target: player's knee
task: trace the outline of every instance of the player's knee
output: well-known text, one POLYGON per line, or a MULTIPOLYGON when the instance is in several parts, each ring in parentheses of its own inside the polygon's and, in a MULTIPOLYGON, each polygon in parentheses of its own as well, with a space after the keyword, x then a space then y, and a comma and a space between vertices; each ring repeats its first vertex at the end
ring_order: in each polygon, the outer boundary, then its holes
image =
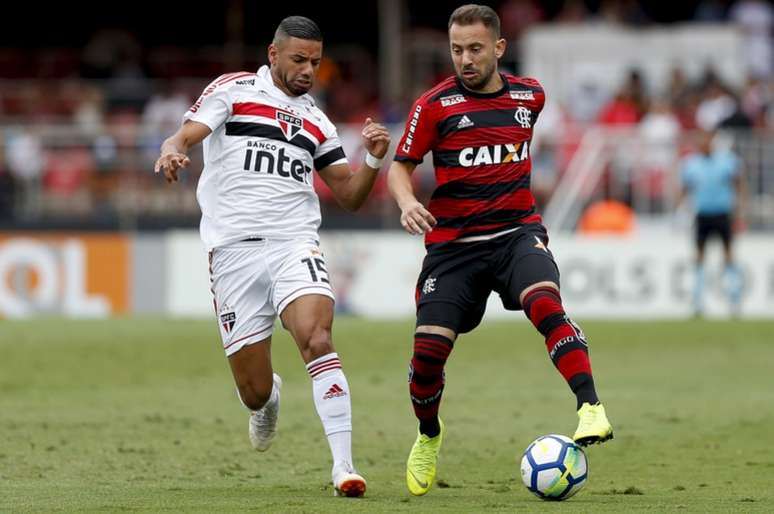
POLYGON ((302 351, 306 362, 310 362, 318 358, 333 352, 334 351, 332 342, 331 333, 329 329, 322 327, 317 327, 313 330, 312 330, 308 337, 307 343, 302 351))
POLYGON ((446 338, 453 343, 456 339, 457 335, 455 331, 449 328, 433 325, 421 325, 416 327, 415 333, 415 337, 420 334, 430 334, 442 336, 446 338))
POLYGON ((546 336, 556 328, 565 322, 566 317, 559 294, 555 287, 544 285, 545 286, 532 288, 524 293, 522 300, 522 305, 525 313, 528 318, 542 335, 546 336))
POLYGON ((241 402, 250 410, 256 411, 262 408, 270 398, 273 385, 271 383, 267 386, 256 381, 249 380, 242 383, 238 384, 238 390, 241 402))

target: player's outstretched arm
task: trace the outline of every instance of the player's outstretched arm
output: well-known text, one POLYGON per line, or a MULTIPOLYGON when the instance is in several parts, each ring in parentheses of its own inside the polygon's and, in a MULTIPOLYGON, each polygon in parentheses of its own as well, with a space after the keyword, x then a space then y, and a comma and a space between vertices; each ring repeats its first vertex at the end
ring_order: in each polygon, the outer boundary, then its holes
POLYGON ((365 148, 369 154, 357 173, 353 173, 348 164, 330 165, 318 171, 319 175, 331 189, 338 203, 347 210, 354 211, 361 207, 372 189, 381 166, 381 162, 386 153, 390 143, 390 136, 388 130, 383 125, 373 122, 371 118, 367 118, 362 134, 365 148))
POLYGON ((436 222, 435 218, 431 214, 414 195, 411 176, 417 165, 410 161, 393 161, 388 173, 388 189, 401 210, 400 222, 404 229, 412 235, 419 235, 431 231, 436 222))
POLYGON ((163 172, 168 183, 176 182, 178 179, 178 170, 187 166, 191 163, 187 155, 189 149, 203 140, 211 133, 211 129, 205 124, 193 121, 188 121, 182 125, 176 133, 162 143, 160 156, 156 162, 154 168, 155 173, 163 172))

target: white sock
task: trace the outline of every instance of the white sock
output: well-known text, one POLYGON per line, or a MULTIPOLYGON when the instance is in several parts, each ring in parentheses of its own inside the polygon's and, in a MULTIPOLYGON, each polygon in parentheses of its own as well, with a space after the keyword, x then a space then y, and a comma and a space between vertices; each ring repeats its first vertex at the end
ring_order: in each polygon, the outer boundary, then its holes
POLYGON ((695 278, 693 292, 693 301, 694 311, 701 312, 703 308, 703 295, 705 283, 705 274, 703 265, 698 265, 695 270, 695 278))
MULTIPOLYGON (((275 383, 273 386, 272 391, 269 398, 262 408, 266 406, 276 402, 278 397, 278 389, 275 383)), ((238 388, 236 388, 236 392, 240 402, 246 408, 252 412, 258 412, 250 409, 246 406, 242 398, 238 388)))
POLYGON ((342 431, 327 436, 333 459, 334 466, 339 463, 344 462, 346 463, 347 467, 352 468, 351 441, 351 431, 342 431))
POLYGON ((724 271, 724 276, 727 294, 728 294, 730 302, 733 306, 738 307, 741 301, 744 277, 740 268, 733 264, 727 264, 724 271))
POLYGON ((351 444, 351 435, 352 431, 350 393, 348 382, 342 370, 337 353, 329 353, 307 364, 306 368, 312 380, 313 397, 316 409, 320 418, 331 449, 334 465, 342 461, 352 465, 351 444))
POLYGON ((272 391, 269 398, 266 403, 265 405, 274 404, 278 401, 279 391, 278 387, 274 382, 273 384, 272 391))

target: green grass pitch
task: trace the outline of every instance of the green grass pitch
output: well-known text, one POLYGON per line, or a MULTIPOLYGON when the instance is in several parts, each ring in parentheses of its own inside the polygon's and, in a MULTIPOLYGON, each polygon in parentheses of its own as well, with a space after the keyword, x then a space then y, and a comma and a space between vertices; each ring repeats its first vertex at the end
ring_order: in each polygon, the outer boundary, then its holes
POLYGON ((616 432, 614 441, 587 449, 591 473, 586 488, 566 503, 543 503, 521 485, 517 460, 531 439, 546 433, 572 434, 577 420, 571 393, 548 359, 541 339, 528 322, 488 323, 458 341, 449 363, 442 413, 449 429, 440 460, 437 486, 425 497, 411 498, 404 487, 405 460, 417 430, 407 395, 407 369, 411 345, 412 321, 376 322, 342 318, 335 322, 334 339, 353 391, 355 460, 370 485, 365 499, 351 500, 331 497, 329 452, 311 400, 310 383, 292 340, 278 329, 273 346, 275 367, 284 379, 278 438, 267 454, 252 452, 247 437, 247 416, 236 397, 213 321, 132 318, 104 321, 33 320, 22 322, 0 321, 0 512, 48 511, 297 512, 401 512, 405 513, 563 511, 580 512, 774 512, 774 322, 582 322, 591 343, 591 356, 598 388, 616 432))

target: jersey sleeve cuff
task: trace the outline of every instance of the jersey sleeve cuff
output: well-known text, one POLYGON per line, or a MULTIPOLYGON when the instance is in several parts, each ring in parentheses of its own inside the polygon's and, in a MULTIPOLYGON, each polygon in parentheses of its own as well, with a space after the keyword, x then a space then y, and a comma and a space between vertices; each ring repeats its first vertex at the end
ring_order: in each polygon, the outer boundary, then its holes
POLYGON ((186 115, 183 116, 183 123, 190 121, 198 122, 205 125, 209 128, 211 132, 214 132, 217 127, 212 121, 203 118, 194 114, 190 116, 186 115))
POLYGON ((315 159, 314 160, 314 166, 317 171, 321 170, 328 166, 342 163, 346 161, 346 156, 343 149, 340 147, 334 149, 315 159))
POLYGON ((424 159, 420 158, 419 159, 408 156, 402 155, 398 155, 396 154, 393 160, 395 161, 402 162, 411 162, 418 165, 422 163, 424 159))

